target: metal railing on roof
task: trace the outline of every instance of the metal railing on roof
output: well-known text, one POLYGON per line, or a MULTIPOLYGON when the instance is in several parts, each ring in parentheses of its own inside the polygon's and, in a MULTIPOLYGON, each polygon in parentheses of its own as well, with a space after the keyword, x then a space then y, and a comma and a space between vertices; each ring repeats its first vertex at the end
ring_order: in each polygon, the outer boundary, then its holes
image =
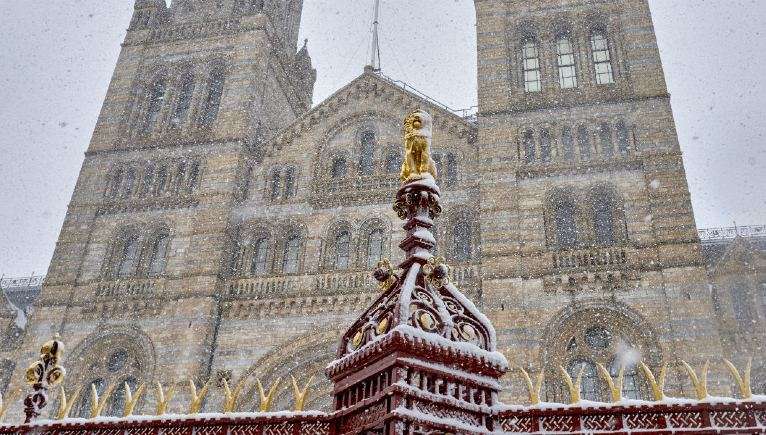
POLYGON ((468 122, 475 123, 477 118, 478 106, 475 105, 468 108, 460 109, 456 109, 433 98, 409 84, 403 81, 391 78, 378 70, 374 73, 384 80, 404 90, 414 94, 420 98, 434 105, 450 112, 462 118, 468 122))
POLYGON ((32 287, 37 287, 42 285, 44 280, 45 276, 39 275, 33 275, 26 277, 0 277, 0 289, 5 290, 20 289, 32 287))
POLYGON ((743 237, 747 238, 754 237, 766 237, 766 225, 753 225, 749 226, 738 226, 700 229, 697 231, 702 242, 712 242, 733 239, 737 237, 743 237))

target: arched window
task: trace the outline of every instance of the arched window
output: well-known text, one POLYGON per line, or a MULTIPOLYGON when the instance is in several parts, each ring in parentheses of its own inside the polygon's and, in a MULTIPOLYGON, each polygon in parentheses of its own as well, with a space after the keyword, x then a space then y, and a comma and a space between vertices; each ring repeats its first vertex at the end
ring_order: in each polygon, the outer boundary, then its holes
POLYGON ((574 52, 574 49, 570 39, 566 36, 562 36, 557 41, 557 60, 560 88, 565 89, 573 88, 577 87, 577 81, 574 52))
POLYGON ((570 363, 567 370, 573 380, 578 376, 581 369, 583 372, 581 387, 581 397, 586 400, 596 401, 601 400, 602 393, 596 365, 592 361, 584 359, 576 359, 570 363))
POLYGON ((435 168, 438 176, 443 176, 444 172, 443 163, 442 153, 432 153, 431 157, 434 163, 435 168))
POLYGON ((127 350, 123 349, 118 349, 110 354, 106 362, 106 367, 108 371, 113 372, 118 372, 124 368, 125 368, 129 358, 129 354, 127 350))
POLYGON ((161 75, 154 80, 149 89, 147 98, 148 100, 144 122, 144 128, 143 130, 145 134, 151 133, 156 127, 163 105, 166 93, 166 79, 164 75, 161 75))
POLYGON ((288 198, 293 196, 295 192, 295 170, 293 167, 289 167, 285 170, 284 181, 284 188, 283 197, 288 198))
POLYGON ((200 163, 195 161, 192 164, 189 170, 187 181, 187 191, 192 192, 197 186, 200 173, 200 163))
POLYGON ((123 181, 124 172, 122 168, 118 167, 114 171, 110 184, 107 190, 107 197, 111 198, 115 198, 118 194, 123 181))
POLYGON ((564 158, 568 161, 574 161, 574 136, 571 127, 564 127, 561 132, 563 154, 564 158))
POLYGON ((367 241, 367 253, 366 257, 367 259, 366 264, 367 268, 375 267, 382 258, 384 237, 382 229, 374 229, 368 234, 367 241))
POLYGON ((333 159, 331 171, 332 178, 335 179, 344 178, 347 173, 347 166, 345 158, 341 157, 337 157, 333 159))
POLYGON ((180 127, 186 120, 190 108, 195 86, 193 73, 188 72, 183 75, 179 85, 179 94, 177 102, 170 121, 171 125, 176 128, 180 127))
POLYGON ((612 137, 612 132, 611 128, 608 123, 604 122, 599 125, 599 133, 600 145, 603 155, 608 156, 612 156, 614 153, 614 149, 612 137))
POLYGON ((280 190, 281 178, 279 170, 276 169, 272 171, 270 178, 270 198, 275 201, 280 195, 280 190))
POLYGON ((175 173, 175 180, 173 183, 173 189, 175 193, 179 192, 183 188, 186 175, 187 164, 185 160, 178 163, 177 169, 175 173))
POLYGON ((117 264, 117 272, 119 277, 128 277, 135 274, 139 255, 140 244, 139 243, 139 239, 137 235, 129 235, 123 240, 120 252, 119 253, 119 260, 117 264))
POLYGON ((159 276, 164 272, 167 261, 167 252, 170 239, 169 235, 165 233, 161 233, 152 241, 148 267, 148 272, 150 276, 159 276))
POLYGON ((122 190, 121 197, 126 198, 130 197, 132 195, 136 179, 136 170, 133 168, 129 168, 126 172, 125 178, 122 186, 122 190))
POLYGON ((87 384, 83 389, 80 395, 79 405, 76 410, 76 417, 87 419, 90 418, 92 394, 91 393, 92 387, 93 385, 100 397, 103 394, 106 388, 106 383, 103 379, 99 378, 87 384))
POLYGON ((454 225, 452 232, 453 242, 453 252, 455 260, 460 261, 465 261, 470 260, 472 253, 472 231, 470 222, 466 219, 462 219, 454 225))
POLYGON ((402 162, 402 158, 400 152, 393 151, 388 153, 386 158, 385 167, 386 172, 390 174, 399 172, 401 168, 402 162))
POLYGON ((590 158, 592 149, 590 137, 587 127, 581 124, 578 129, 578 142, 579 148, 580 158, 584 160, 590 158))
POLYGON ((603 245, 611 245, 615 242, 614 213, 614 204, 610 195, 605 192, 598 192, 592 197, 593 217, 594 228, 596 243, 603 245))
POLYGON ((541 75, 539 53, 536 41, 532 39, 527 39, 522 46, 523 72, 525 92, 538 92, 542 90, 541 81, 541 75))
POLYGON ((360 173, 364 175, 370 175, 373 173, 374 165, 374 155, 376 139, 374 130, 367 130, 362 132, 360 136, 361 149, 360 158, 360 173))
POLYGON ((145 168, 141 184, 139 190, 139 196, 144 197, 150 193, 154 182, 155 172, 155 168, 153 164, 148 164, 145 168))
POLYGON ((543 162, 550 162, 551 158, 551 153, 552 149, 551 142, 551 136, 550 131, 546 128, 540 129, 540 157, 543 162))
POLYGON ((618 148, 619 152, 624 155, 629 153, 630 146, 629 131, 624 121, 620 120, 616 126, 616 131, 618 148))
POLYGON ((212 69, 209 76, 207 94, 204 103, 202 113, 200 120, 203 126, 211 126, 217 117, 219 110, 224 88, 224 71, 222 66, 217 66, 212 69))
POLYGON ((525 162, 530 163, 534 162, 535 158, 535 144, 534 133, 530 130, 524 131, 523 140, 523 146, 525 162))
POLYGON ((457 181, 458 175, 458 166, 457 161, 453 153, 446 153, 446 178, 447 184, 453 184, 457 181))
POLYGON ((611 57, 608 38, 604 32, 600 31, 595 31, 591 37, 591 46, 595 75, 596 84, 609 84, 614 82, 613 69, 612 71, 611 57))
POLYGON ((267 264, 268 248, 268 237, 259 237, 252 247, 252 254, 250 268, 250 274, 256 276, 261 276, 266 274, 268 270, 267 264))
POLYGON ((299 261, 301 242, 300 235, 294 234, 288 237, 284 245, 282 264, 282 272, 286 274, 293 273, 297 273, 299 268, 299 261))
POLYGON ((346 229, 336 235, 334 243, 334 268, 338 270, 344 270, 349 268, 350 264, 350 252, 351 238, 350 234, 346 229))
POLYGON ((554 213, 555 235, 556 242, 559 247, 566 248, 574 247, 578 242, 578 235, 576 221, 576 208, 574 202, 571 197, 567 196, 554 198, 554 213))

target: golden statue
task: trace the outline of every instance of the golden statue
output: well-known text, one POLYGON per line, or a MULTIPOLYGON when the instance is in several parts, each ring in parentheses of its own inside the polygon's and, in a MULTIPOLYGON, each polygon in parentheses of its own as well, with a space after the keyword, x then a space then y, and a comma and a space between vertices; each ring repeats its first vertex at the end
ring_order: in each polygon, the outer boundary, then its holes
POLYGON ((432 119, 430 115, 424 111, 417 109, 406 117, 404 123, 404 131, 405 153, 400 175, 401 182, 405 182, 423 178, 426 174, 430 174, 434 179, 438 176, 435 164, 430 155, 430 149, 432 138, 432 119))

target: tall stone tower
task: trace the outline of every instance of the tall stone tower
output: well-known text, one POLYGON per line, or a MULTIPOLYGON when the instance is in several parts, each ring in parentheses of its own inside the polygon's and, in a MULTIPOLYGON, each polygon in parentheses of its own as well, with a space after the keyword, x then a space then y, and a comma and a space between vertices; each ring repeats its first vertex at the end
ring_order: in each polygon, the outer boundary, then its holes
MULTIPOLYGON (((205 379, 209 374, 217 331, 219 278, 226 257, 231 206, 240 191, 240 173, 250 155, 256 154, 262 140, 310 109, 315 75, 306 48, 295 50, 303 0, 175 0, 169 8, 163 0, 138 0, 58 241, 40 301, 22 349, 31 350, 57 332, 78 345, 68 353, 78 364, 71 376, 71 383, 91 382, 101 390, 108 381, 136 382, 134 375, 180 379, 191 374, 205 379)), ((26 356, 8 358, 24 361, 26 356)))
MULTIPOLYGON (((704 287, 699 244, 685 173, 647 0, 594 1, 588 0, 542 0, 538 1, 476 0, 478 38, 479 152, 485 181, 481 187, 481 221, 484 300, 498 330, 499 342, 520 352, 511 363, 537 370, 541 365, 553 378, 560 364, 576 374, 584 366, 584 396, 594 398, 599 392, 596 362, 616 372, 620 365, 626 365, 628 396, 640 397, 643 386, 634 368, 637 357, 657 366, 666 361, 672 368, 669 383, 681 389, 681 375, 674 370, 679 358, 714 355, 719 351, 708 290, 704 287)), ((560 393, 548 387, 549 399, 560 393)))

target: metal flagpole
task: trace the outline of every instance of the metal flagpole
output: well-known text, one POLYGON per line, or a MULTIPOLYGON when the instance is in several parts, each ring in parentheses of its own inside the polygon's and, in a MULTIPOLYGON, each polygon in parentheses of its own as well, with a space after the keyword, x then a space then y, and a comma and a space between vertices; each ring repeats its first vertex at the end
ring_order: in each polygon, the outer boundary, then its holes
POLYGON ((378 30, 379 20, 379 16, 380 0, 375 0, 374 5, 373 36, 372 35, 371 52, 370 65, 374 71, 380 71, 380 64, 379 41, 378 30))

